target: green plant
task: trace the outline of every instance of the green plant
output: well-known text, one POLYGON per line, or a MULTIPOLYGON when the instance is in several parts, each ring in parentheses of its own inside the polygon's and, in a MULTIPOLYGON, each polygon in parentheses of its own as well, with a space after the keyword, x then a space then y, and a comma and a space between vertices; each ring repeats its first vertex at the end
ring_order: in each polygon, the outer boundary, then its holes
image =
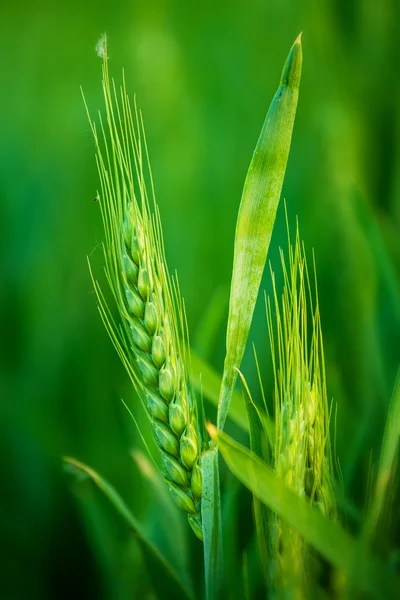
POLYGON ((108 68, 107 40, 105 34, 100 40, 96 50, 103 59, 103 89, 105 104, 105 119, 100 115, 101 140, 89 114, 96 146, 96 157, 101 189, 99 201, 105 233, 104 252, 106 277, 119 314, 117 324, 113 318, 99 284, 93 279, 103 322, 142 402, 151 422, 155 438, 160 450, 167 484, 175 501, 188 515, 189 522, 197 536, 202 539, 200 508, 202 489, 200 458, 202 441, 200 431, 198 412, 190 377, 190 361, 185 312, 177 280, 170 276, 166 263, 161 223, 155 198, 142 118, 136 106, 132 109, 124 82, 119 90, 109 77, 108 68))
MULTIPOLYGON (((245 180, 236 226, 233 263, 226 340, 226 351, 222 379, 219 393, 217 422, 219 430, 223 430, 229 410, 237 375, 246 346, 274 225, 288 159, 297 106, 302 66, 301 33, 295 41, 290 51, 283 68, 278 89, 272 101, 265 119, 245 180)), ((219 596, 222 577, 221 572, 221 519, 219 501, 215 501, 207 512, 205 543, 205 560, 207 593, 209 597, 219 596)), ((207 454, 209 481, 204 477, 207 485, 210 489, 219 488, 218 463, 217 447, 207 454)), ((214 494, 218 500, 220 494, 214 494)))
MULTIPOLYGON (((282 295, 278 297, 274 274, 272 271, 273 301, 267 300, 267 315, 274 374, 274 406, 275 428, 274 443, 271 449, 271 464, 278 477, 298 496, 306 498, 331 520, 335 518, 334 480, 329 429, 330 412, 327 397, 321 325, 315 272, 315 307, 312 295, 312 283, 309 277, 305 253, 297 228, 294 246, 289 243, 288 267, 281 249, 281 261, 284 283, 282 295)), ((301 535, 271 512, 270 523, 272 586, 284 592, 291 588, 304 594, 310 581, 310 562, 307 556, 308 550, 301 535)))
MULTIPOLYGON (((106 36, 99 41, 98 52, 103 59, 103 87, 106 117, 101 116, 99 133, 89 116, 96 145, 101 190, 98 198, 105 231, 104 252, 106 278, 115 304, 111 310, 97 279, 92 277, 103 322, 147 414, 161 458, 161 468, 173 499, 188 515, 190 526, 204 543, 204 587, 208 600, 221 597, 225 590, 222 541, 225 524, 221 516, 221 494, 219 468, 219 449, 232 472, 253 493, 254 523, 265 593, 278 598, 349 594, 356 588, 378 598, 381 591, 390 599, 397 583, 384 562, 373 554, 369 545, 386 501, 388 469, 393 477, 398 429, 398 389, 392 411, 396 424, 388 429, 370 515, 361 539, 349 533, 340 523, 329 430, 331 414, 326 387, 324 357, 316 279, 310 278, 305 253, 297 229, 294 247, 289 243, 288 263, 281 251, 284 287, 281 298, 272 272, 273 300, 267 300, 267 314, 274 380, 273 408, 264 396, 264 407, 254 402, 241 367, 273 230, 287 164, 297 106, 302 65, 301 35, 295 40, 284 67, 278 89, 271 103, 247 174, 237 220, 226 341, 226 352, 222 379, 194 354, 196 369, 203 372, 205 394, 218 407, 217 428, 209 424, 210 443, 205 430, 200 376, 192 379, 188 327, 178 281, 169 275, 165 255, 160 215, 155 198, 142 117, 135 104, 132 111, 124 82, 119 89, 109 77, 106 36), (240 445, 222 431, 230 414, 238 426, 250 433, 250 449, 240 445), (320 575, 332 568, 338 578, 331 577, 322 590, 320 575), (234 388, 238 373, 242 382, 243 403, 234 388)), ((174 567, 115 490, 91 468, 68 457, 68 466, 90 478, 101 489, 136 535, 144 552, 172 580, 173 594, 191 598, 195 595, 187 574, 174 567)), ((245 594, 253 595, 250 581, 247 550, 243 559, 242 576, 245 594)), ((148 441, 139 429, 144 445, 148 441)))
MULTIPOLYGON (((102 320, 151 422, 155 439, 160 449, 166 481, 175 502, 188 513, 189 522, 198 537, 206 540, 204 545, 207 596, 211 598, 218 594, 221 583, 221 532, 219 490, 218 457, 213 447, 201 456, 202 449, 206 450, 202 407, 196 403, 190 377, 189 345, 185 312, 177 280, 170 276, 166 264, 160 216, 154 196, 154 190, 141 114, 135 105, 132 112, 124 81, 119 91, 108 75, 107 38, 103 35, 96 49, 103 60, 103 88, 105 103, 105 119, 100 115, 100 137, 87 109, 96 147, 96 157, 101 189, 96 198, 99 202, 105 232, 104 251, 106 278, 119 314, 114 318, 99 284, 91 272, 102 320), (206 493, 202 500, 203 476, 206 493)), ((269 110, 246 179, 237 223, 225 370, 221 390, 218 421, 222 427, 227 416, 235 378, 235 368, 239 365, 246 343, 277 209, 288 157, 297 103, 302 58, 300 36, 291 49, 283 70, 280 85, 269 110), (241 276, 247 270, 247 279, 241 276)), ((115 492, 92 470, 73 459, 67 459, 70 465, 83 471, 101 486, 119 511, 132 523, 115 492)))

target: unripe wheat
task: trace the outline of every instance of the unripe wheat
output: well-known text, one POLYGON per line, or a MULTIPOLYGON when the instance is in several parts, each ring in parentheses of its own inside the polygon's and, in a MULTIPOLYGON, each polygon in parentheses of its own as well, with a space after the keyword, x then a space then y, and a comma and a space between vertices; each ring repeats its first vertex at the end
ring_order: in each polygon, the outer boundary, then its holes
MULTIPOLYGON (((273 465, 277 474, 293 492, 319 507, 326 516, 334 519, 336 514, 333 487, 333 471, 329 433, 329 410, 326 391, 323 346, 317 293, 314 307, 304 250, 300 242, 298 228, 294 248, 289 245, 289 266, 287 267, 282 251, 281 258, 284 281, 282 297, 278 299, 273 275, 274 313, 268 300, 267 311, 275 384, 275 441, 273 449, 273 465)), ((307 579, 306 574, 309 570, 308 550, 301 536, 275 514, 271 514, 271 583, 278 596, 307 597, 307 579)))
POLYGON ((100 114, 101 142, 94 125, 91 121, 96 147, 96 158, 101 184, 100 205, 105 233, 104 250, 106 275, 119 312, 120 321, 118 326, 113 319, 97 282, 94 282, 103 321, 151 421, 155 439, 160 449, 164 472, 173 499, 189 516, 189 522, 197 536, 202 539, 200 511, 202 480, 200 464, 201 444, 197 411, 189 374, 189 349, 184 308, 177 281, 170 276, 166 265, 159 211, 154 199, 154 191, 141 114, 134 105, 133 112, 126 92, 125 80, 119 91, 109 78, 106 39, 104 35, 98 46, 99 55, 103 58, 103 87, 106 115, 105 121, 100 114), (150 181, 151 195, 147 190, 146 181, 150 181))

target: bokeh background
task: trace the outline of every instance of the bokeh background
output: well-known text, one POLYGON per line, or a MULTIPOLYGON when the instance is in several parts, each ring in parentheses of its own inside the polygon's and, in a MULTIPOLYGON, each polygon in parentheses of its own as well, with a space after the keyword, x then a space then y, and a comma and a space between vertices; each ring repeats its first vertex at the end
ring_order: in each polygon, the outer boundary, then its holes
MULTIPOLYGON (((91 254, 99 271, 102 234, 98 205, 92 202, 98 188, 93 144, 80 93, 81 84, 93 113, 101 105, 101 61, 95 56, 95 43, 104 29, 109 34, 110 68, 117 80, 124 66, 129 88, 143 110, 170 268, 178 270, 187 309, 193 347, 217 369, 221 371, 235 222, 245 173, 287 53, 298 32, 303 31, 304 64, 297 119, 284 189, 292 231, 297 216, 307 249, 315 249, 326 356, 329 395, 337 404, 337 451, 347 497, 361 509, 365 498, 369 461, 378 457, 387 409, 400 360, 400 56, 399 47, 400 3, 396 0, 269 0, 185 2, 181 0, 94 2, 65 2, 3 3, 0 22, 1 87, 0 176, 1 311, 0 446, 1 482, 0 505, 1 561, 0 596, 8 599, 87 598, 120 599, 149 596, 137 547, 116 514, 90 485, 79 490, 62 468, 61 456, 70 454, 93 466, 114 484, 148 528, 157 524, 143 480, 129 452, 141 443, 119 398, 135 405, 131 387, 99 320, 85 257, 91 254)), ((250 338, 256 343, 267 386, 270 380, 265 315, 261 301, 250 338)), ((277 268, 278 246, 286 247, 284 210, 281 203, 269 257, 277 268)), ((245 356, 244 369, 257 396, 252 352, 245 356)), ((241 528, 250 527, 251 511, 242 515, 241 528)), ((262 288, 269 290, 268 274, 262 288)))

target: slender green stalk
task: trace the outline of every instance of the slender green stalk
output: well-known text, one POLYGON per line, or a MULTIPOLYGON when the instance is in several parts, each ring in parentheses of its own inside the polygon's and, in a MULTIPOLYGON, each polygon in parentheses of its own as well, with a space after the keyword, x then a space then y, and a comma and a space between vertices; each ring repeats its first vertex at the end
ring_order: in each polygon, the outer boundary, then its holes
POLYGON ((204 485, 202 503, 202 513, 204 536, 204 555, 206 600, 217 600, 221 597, 222 591, 223 567, 222 530, 221 511, 220 488, 217 447, 214 445, 207 451, 203 453, 202 460, 202 464, 204 476, 204 485))

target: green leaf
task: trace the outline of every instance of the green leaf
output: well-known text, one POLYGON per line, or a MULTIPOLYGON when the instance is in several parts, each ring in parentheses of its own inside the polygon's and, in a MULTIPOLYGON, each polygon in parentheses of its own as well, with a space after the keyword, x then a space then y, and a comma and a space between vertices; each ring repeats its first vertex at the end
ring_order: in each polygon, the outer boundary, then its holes
POLYGON ((98 488, 102 491, 136 536, 140 542, 143 550, 149 560, 156 565, 160 576, 154 584, 156 588, 164 591, 168 590, 172 597, 193 599, 194 595, 187 581, 183 580, 182 575, 176 571, 165 557, 149 538, 145 530, 133 515, 123 500, 112 486, 90 467, 70 457, 64 457, 64 461, 73 471, 79 477, 89 477, 98 488))
POLYGON ((218 463, 218 449, 214 444, 213 447, 202 455, 203 486, 202 505, 202 517, 204 541, 204 553, 206 596, 207 600, 217 600, 220 596, 223 578, 222 571, 223 567, 221 510, 219 476, 218 463))
POLYGON ((312 506, 305 500, 297 496, 282 483, 268 466, 242 446, 237 443, 224 433, 209 425, 208 430, 212 438, 217 444, 229 468, 243 484, 259 498, 265 505, 287 521, 289 525, 297 529, 307 543, 320 552, 322 556, 334 566, 346 574, 353 585, 378 599, 382 598, 391 599, 397 598, 400 591, 400 583, 387 569, 379 559, 371 555, 364 544, 350 535, 337 523, 326 519, 318 508, 312 506))
POLYGON ((389 485, 393 477, 393 468, 395 463, 396 455, 400 439, 400 370, 396 379, 392 398, 387 418, 385 430, 382 443, 381 453, 373 498, 371 506, 367 516, 364 531, 367 538, 371 537, 376 530, 380 516, 384 507, 387 496, 389 485))
POLYGON ((299 35, 291 49, 282 72, 280 85, 272 101, 250 164, 243 191, 236 228, 226 345, 226 354, 219 402, 218 427, 222 430, 225 424, 231 397, 237 375, 235 369, 240 367, 247 341, 276 216, 289 154, 297 104, 301 74, 302 60, 301 35, 299 35))

